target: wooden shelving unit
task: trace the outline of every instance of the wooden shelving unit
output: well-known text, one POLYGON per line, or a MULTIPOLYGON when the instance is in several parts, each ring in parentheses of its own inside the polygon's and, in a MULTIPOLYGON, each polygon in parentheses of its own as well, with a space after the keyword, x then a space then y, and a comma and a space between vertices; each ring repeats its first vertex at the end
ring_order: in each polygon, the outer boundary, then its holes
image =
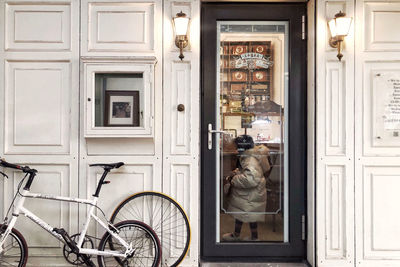
POLYGON ((251 68, 241 65, 241 55, 248 53, 255 53, 263 56, 273 61, 273 49, 270 41, 266 41, 262 42, 259 41, 255 42, 222 42, 220 48, 221 56, 220 61, 221 85, 222 95, 228 96, 231 98, 237 99, 241 96, 254 97, 257 99, 271 98, 271 89, 273 81, 272 69, 255 66, 251 68))

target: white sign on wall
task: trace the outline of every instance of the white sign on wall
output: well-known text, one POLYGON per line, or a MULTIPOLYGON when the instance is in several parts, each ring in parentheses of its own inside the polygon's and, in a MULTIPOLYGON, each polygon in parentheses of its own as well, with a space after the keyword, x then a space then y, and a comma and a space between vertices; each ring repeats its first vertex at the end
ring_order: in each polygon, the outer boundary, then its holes
POLYGON ((380 121, 381 124, 383 121, 383 129, 386 131, 400 130, 400 75, 395 72, 388 72, 383 74, 376 74, 374 84, 374 94, 376 98, 374 101, 376 104, 375 114, 375 119, 380 121))

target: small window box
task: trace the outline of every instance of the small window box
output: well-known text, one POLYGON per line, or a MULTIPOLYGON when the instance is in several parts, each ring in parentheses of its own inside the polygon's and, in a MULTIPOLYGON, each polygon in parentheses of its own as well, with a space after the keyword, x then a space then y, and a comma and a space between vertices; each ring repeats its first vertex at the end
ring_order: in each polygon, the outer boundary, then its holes
POLYGON ((85 138, 98 137, 153 137, 154 133, 154 67, 156 63, 155 57, 98 58, 92 57, 84 57, 82 60, 83 80, 82 78, 83 98, 83 106, 85 121, 85 138))

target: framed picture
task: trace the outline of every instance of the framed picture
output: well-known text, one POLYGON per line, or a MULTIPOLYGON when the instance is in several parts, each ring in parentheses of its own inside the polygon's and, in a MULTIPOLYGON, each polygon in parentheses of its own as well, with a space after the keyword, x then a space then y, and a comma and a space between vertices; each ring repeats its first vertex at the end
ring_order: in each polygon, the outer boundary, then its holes
POLYGON ((136 127, 140 126, 139 113, 139 91, 135 91, 105 90, 105 108, 104 125, 110 127, 136 127))

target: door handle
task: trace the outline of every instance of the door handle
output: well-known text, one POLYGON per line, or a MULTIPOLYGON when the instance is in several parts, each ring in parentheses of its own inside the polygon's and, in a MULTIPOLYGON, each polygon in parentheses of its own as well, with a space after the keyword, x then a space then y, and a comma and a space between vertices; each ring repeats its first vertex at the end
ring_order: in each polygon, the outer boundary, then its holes
POLYGON ((212 125, 210 122, 208 125, 208 149, 211 150, 212 150, 212 135, 215 134, 230 134, 230 133, 226 131, 214 130, 212 129, 212 125))

